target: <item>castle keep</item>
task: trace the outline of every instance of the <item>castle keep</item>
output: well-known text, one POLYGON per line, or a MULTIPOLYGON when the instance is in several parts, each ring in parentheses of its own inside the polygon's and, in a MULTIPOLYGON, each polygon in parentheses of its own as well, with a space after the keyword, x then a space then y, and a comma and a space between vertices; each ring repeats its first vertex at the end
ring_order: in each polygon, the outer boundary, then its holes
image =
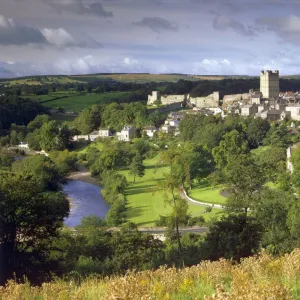
POLYGON ((267 99, 278 99, 280 90, 279 89, 279 72, 280 71, 276 70, 274 72, 270 70, 265 70, 267 71, 261 71, 260 76, 260 91, 262 94, 262 98, 267 99))

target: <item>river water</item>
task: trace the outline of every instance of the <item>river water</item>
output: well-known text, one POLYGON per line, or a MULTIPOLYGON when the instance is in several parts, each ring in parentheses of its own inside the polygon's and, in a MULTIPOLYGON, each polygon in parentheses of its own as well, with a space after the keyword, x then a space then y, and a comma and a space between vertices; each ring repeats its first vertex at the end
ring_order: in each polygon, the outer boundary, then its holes
POLYGON ((100 193, 101 189, 99 186, 81 181, 77 180, 69 180, 67 184, 63 188, 64 193, 66 193, 68 197, 72 199, 70 210, 70 216, 64 221, 65 225, 72 227, 76 226, 80 224, 82 218, 86 216, 92 215, 100 217, 104 219, 109 209, 109 205, 105 201, 100 193))

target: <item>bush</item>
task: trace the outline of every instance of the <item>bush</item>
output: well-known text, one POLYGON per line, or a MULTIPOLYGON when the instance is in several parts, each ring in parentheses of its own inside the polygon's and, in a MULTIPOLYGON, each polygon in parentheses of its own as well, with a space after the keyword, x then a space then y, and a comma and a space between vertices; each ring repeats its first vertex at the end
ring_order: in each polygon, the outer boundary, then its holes
POLYGON ((199 216, 197 217, 193 217, 189 219, 188 224, 190 226, 203 226, 205 224, 205 220, 203 216, 199 216))

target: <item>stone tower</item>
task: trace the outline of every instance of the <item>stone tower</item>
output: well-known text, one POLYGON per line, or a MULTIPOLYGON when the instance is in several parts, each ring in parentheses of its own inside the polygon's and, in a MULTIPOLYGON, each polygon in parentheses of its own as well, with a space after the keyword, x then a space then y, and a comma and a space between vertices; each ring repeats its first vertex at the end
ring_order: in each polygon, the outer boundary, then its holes
POLYGON ((261 71, 260 76, 260 91, 262 94, 262 98, 266 99, 270 99, 275 98, 273 99, 278 99, 280 90, 279 89, 279 72, 280 71, 276 70, 274 72, 270 70, 265 70, 267 71, 261 71))
POLYGON ((150 105, 152 105, 155 101, 160 100, 161 100, 161 96, 159 91, 152 91, 152 95, 148 95, 148 100, 147 104, 150 105))

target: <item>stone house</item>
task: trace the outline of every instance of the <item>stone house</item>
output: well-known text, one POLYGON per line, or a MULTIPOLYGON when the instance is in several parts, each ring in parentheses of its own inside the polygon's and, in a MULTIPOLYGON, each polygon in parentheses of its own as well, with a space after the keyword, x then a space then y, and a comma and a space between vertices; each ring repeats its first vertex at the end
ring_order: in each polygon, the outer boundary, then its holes
POLYGON ((22 142, 16 147, 23 149, 29 149, 29 147, 28 143, 24 142, 22 142))
POLYGON ((136 132, 136 128, 133 126, 124 126, 124 128, 120 131, 122 132, 117 132, 117 136, 118 140, 123 141, 128 141, 132 140, 135 136, 136 132))
POLYGON ((78 141, 82 140, 89 141, 89 135, 75 135, 77 136, 73 136, 72 140, 74 141, 78 141))
POLYGON ((112 136, 112 132, 110 128, 102 129, 100 127, 99 132, 99 137, 103 138, 112 136))
POLYGON ((291 172, 292 174, 294 170, 293 168, 293 165, 291 161, 291 158, 294 150, 298 148, 300 143, 297 143, 293 145, 288 147, 286 152, 287 156, 287 170, 291 172))
POLYGON ((266 119, 270 121, 278 121, 283 120, 287 117, 290 117, 290 112, 284 111, 285 110, 272 109, 268 109, 270 110, 266 110, 256 115, 264 119, 266 119))
POLYGON ((242 106, 241 107, 241 116, 246 116, 244 117, 250 116, 254 116, 258 111, 258 107, 254 104, 250 104, 242 106))
POLYGON ((291 114, 291 119, 298 121, 300 120, 300 105, 298 104, 290 104, 286 106, 285 110, 291 114))
POLYGON ((174 127, 168 124, 164 124, 161 128, 161 131, 164 133, 171 134, 169 133, 174 133, 174 132, 176 128, 177 127, 174 127))
POLYGON ((158 132, 158 128, 157 128, 154 126, 150 126, 145 128, 144 127, 143 132, 145 132, 148 137, 153 138, 153 137, 156 131, 157 132, 158 132))
POLYGON ((95 131, 89 134, 89 140, 93 142, 94 141, 98 138, 100 137, 99 132, 100 131, 95 131))

